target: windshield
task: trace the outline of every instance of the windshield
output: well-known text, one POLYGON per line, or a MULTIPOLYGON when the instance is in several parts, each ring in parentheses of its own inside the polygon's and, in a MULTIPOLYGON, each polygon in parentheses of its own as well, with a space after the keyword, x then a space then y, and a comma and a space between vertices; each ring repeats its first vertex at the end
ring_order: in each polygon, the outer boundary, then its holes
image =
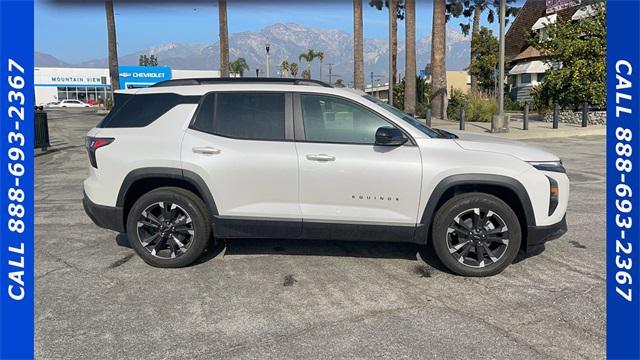
POLYGON ((405 113, 381 100, 369 95, 363 95, 364 98, 375 103, 396 116, 400 118, 418 130, 430 137, 435 138, 440 138, 445 137, 441 133, 435 130, 428 127, 424 124, 405 113))

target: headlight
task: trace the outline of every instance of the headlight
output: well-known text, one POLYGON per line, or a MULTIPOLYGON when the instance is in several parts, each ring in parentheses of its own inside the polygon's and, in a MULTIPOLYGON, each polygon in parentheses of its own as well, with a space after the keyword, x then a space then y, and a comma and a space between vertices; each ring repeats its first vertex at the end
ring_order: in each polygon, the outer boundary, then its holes
POLYGON ((566 173, 566 169, 564 167, 562 163, 562 161, 555 161, 545 162, 539 161, 541 162, 527 162, 535 168, 542 171, 557 172, 562 173, 566 173))

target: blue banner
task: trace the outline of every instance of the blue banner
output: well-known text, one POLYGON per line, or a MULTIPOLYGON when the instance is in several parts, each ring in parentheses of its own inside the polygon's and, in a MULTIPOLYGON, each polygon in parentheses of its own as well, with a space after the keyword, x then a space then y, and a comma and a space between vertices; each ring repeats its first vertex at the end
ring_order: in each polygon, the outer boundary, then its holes
POLYGON ((607 1, 607 193, 607 357, 611 359, 640 359, 640 241, 640 119, 640 101, 640 26, 638 19, 640 12, 640 1, 607 1))
POLYGON ((33 204, 34 183, 33 160, 34 113, 33 109, 34 95, 33 91, 34 25, 33 15, 34 6, 32 1, 0 0, 0 164, 0 264, 1 271, 0 278, 0 359, 29 359, 34 357, 34 237, 33 204))

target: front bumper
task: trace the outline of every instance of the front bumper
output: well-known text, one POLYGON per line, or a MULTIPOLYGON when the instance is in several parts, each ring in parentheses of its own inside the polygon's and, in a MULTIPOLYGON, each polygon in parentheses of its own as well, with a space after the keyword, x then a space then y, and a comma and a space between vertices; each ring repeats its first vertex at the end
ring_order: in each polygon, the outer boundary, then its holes
POLYGON ((556 239, 560 237, 565 234, 568 230, 566 220, 566 214, 559 223, 547 226, 529 226, 527 230, 527 251, 533 248, 538 247, 549 241, 556 239))
POLYGON ((83 205, 85 212, 94 223, 98 226, 107 229, 119 232, 126 232, 123 216, 123 208, 119 207, 114 207, 99 205, 92 202, 85 193, 83 199, 83 205))

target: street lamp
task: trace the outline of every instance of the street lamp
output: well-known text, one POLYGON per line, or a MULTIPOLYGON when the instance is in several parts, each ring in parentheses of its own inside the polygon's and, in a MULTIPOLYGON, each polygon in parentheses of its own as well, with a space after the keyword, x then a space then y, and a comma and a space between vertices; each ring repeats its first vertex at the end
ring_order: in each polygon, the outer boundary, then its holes
POLYGON ((266 68, 267 70, 266 77, 270 77, 270 45, 268 42, 265 47, 266 51, 266 68))

